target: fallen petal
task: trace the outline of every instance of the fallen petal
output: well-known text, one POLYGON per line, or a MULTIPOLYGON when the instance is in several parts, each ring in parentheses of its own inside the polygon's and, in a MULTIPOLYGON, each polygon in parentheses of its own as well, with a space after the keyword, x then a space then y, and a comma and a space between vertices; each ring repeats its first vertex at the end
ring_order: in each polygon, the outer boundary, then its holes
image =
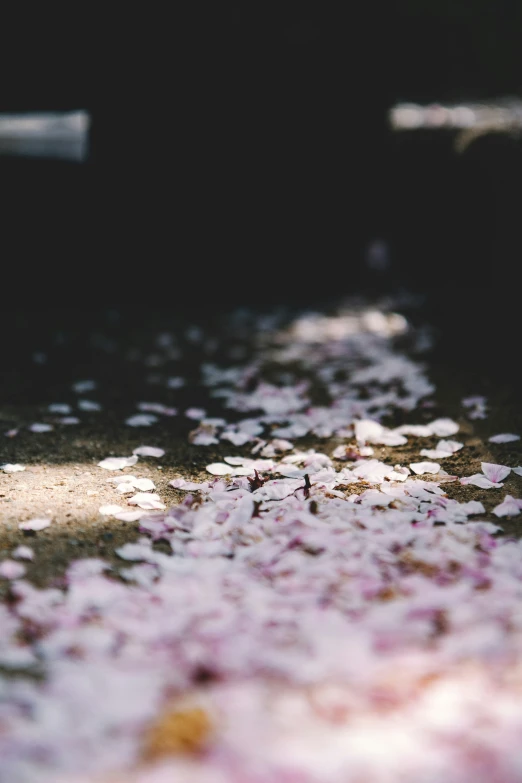
POLYGON ((23 522, 19 523, 18 528, 25 531, 39 531, 44 529, 50 526, 51 522, 51 518, 34 518, 23 522))
POLYGON ((520 439, 520 436, 515 434, 509 433, 503 433, 490 437, 489 440, 490 442, 499 444, 511 442, 515 441, 520 439))
POLYGON ((135 455, 128 457, 110 457, 105 459, 98 463, 98 466, 107 470, 120 470, 126 467, 132 466, 138 461, 138 457, 135 455))
POLYGON ((500 482, 508 476, 512 469, 506 466, 490 463, 482 462, 481 467, 484 474, 491 482, 496 483, 500 482))
POLYGON ((148 446, 140 446, 133 450, 134 455, 142 456, 146 456, 159 458, 165 455, 165 450, 158 447, 148 446))
POLYGON ((410 467, 413 472, 417 474, 422 474, 426 473, 435 474, 440 471, 440 464, 433 462, 429 462, 425 461, 425 462, 414 463, 410 463, 409 467, 410 467))

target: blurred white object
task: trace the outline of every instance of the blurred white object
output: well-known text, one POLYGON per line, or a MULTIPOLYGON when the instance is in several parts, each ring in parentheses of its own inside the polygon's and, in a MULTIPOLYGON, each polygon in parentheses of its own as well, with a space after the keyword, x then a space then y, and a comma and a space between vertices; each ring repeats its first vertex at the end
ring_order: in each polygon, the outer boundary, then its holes
POLYGON ((26 157, 41 157, 67 159, 81 162, 86 159, 88 152, 88 136, 90 124, 90 114, 84 110, 68 112, 0 114, 0 154, 26 157))
POLYGON ((430 104, 425 106, 412 103, 401 103, 394 106, 389 113, 389 121, 393 130, 398 131, 422 129, 435 129, 442 128, 460 130, 456 142, 456 150, 462 152, 475 139, 485 134, 495 132, 516 133, 522 131, 522 101, 517 98, 503 98, 498 100, 452 105, 430 104))

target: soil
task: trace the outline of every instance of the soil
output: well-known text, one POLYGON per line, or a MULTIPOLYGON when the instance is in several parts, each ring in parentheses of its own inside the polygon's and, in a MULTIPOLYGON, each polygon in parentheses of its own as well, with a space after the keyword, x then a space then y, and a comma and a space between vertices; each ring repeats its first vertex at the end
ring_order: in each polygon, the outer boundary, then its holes
MULTIPOLYGON (((195 480, 209 478, 204 466, 229 454, 249 454, 249 446, 238 448, 229 443, 213 447, 192 446, 187 435, 196 423, 182 415, 187 406, 202 405, 210 415, 220 415, 220 406, 208 398, 204 389, 193 384, 194 359, 176 360, 157 368, 144 366, 143 358, 152 352, 156 336, 167 327, 186 332, 191 322, 154 317, 138 327, 111 311, 58 327, 51 321, 40 330, 28 328, 11 352, 5 370, 0 409, 0 425, 4 432, 18 428, 17 435, 0 439, 0 463, 22 463, 26 471, 10 474, 0 472, 0 559, 5 558, 20 544, 28 544, 35 550, 34 562, 27 562, 27 578, 38 585, 59 585, 67 565, 76 558, 103 557, 116 568, 122 563, 115 552, 123 543, 139 538, 138 522, 122 522, 100 514, 99 507, 105 504, 127 505, 108 480, 116 474, 97 467, 99 461, 109 456, 129 456, 138 445, 160 446, 167 453, 159 459, 145 458, 122 472, 153 480, 163 502, 168 506, 179 501, 183 494, 168 485, 171 480, 181 476, 195 480), (180 409, 180 416, 162 416, 152 427, 134 428, 123 423, 136 409, 136 402, 153 400, 180 409), (62 425, 48 410, 49 403, 74 403, 79 396, 97 400, 102 406, 101 412, 79 413, 80 425, 62 425), (36 533, 19 531, 17 523, 35 517, 52 517, 51 527, 36 533), (186 387, 172 390, 150 383, 154 376, 182 375, 188 379, 186 387), (82 379, 96 379, 97 390, 76 395, 71 384, 82 379), (26 427, 34 421, 55 424, 51 432, 33 434, 26 427), (47 354, 44 364, 34 360, 35 351, 47 354)), ((447 473, 463 476, 479 472, 481 461, 513 465, 522 464, 521 441, 501 445, 489 443, 487 437, 500 432, 522 432, 522 419, 517 390, 509 376, 496 373, 498 354, 477 363, 466 361, 458 351, 447 350, 453 339, 443 329, 433 351, 423 357, 436 388, 435 407, 415 411, 404 419, 420 423, 438 416, 450 416, 460 423, 459 438, 466 446, 442 464, 447 473), (460 399, 471 394, 485 394, 490 408, 487 419, 471 421, 465 417, 460 399)), ((492 508, 507 494, 522 496, 522 478, 511 473, 501 489, 484 490, 451 482, 445 486, 448 496, 462 501, 481 500, 490 520, 492 508)), ((434 448, 437 438, 410 441, 404 447, 375 448, 375 457, 403 464, 418 460, 420 448, 434 448)), ((331 454, 339 440, 304 439, 297 444, 331 454)), ((522 536, 522 519, 502 519, 505 536, 522 536)), ((417 312, 412 318, 423 321, 423 312, 417 312)), ((0 585, 0 595, 7 590, 7 583, 0 585)), ((234 343, 229 333, 226 341, 234 343)))

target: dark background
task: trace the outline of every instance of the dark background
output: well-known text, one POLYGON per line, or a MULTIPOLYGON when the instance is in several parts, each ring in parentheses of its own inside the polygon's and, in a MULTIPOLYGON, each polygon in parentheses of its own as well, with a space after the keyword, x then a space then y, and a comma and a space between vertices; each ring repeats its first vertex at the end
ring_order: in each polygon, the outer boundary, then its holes
POLYGON ((89 4, 76 4, 64 15, 52 16, 47 9, 2 12, 0 111, 88 108, 92 115, 91 155, 88 164, 0 157, 3 317, 8 329, 16 312, 46 324, 117 305, 142 315, 157 309, 202 312, 243 304, 309 303, 362 290, 381 290, 406 286, 427 293, 428 306, 467 321, 500 300, 499 313, 516 310, 519 297, 513 279, 520 260, 519 222, 522 142, 512 136, 493 134, 477 141, 460 157, 453 149, 454 135, 448 131, 392 133, 387 122, 387 110, 398 101, 440 102, 491 98, 522 93, 522 4, 515 0, 489 1, 392 0, 386 3, 339 3, 191 4, 188 12, 141 7, 137 11, 93 12, 89 4), (363 261, 369 241, 383 238, 389 245, 393 265, 387 275, 370 272, 363 261))

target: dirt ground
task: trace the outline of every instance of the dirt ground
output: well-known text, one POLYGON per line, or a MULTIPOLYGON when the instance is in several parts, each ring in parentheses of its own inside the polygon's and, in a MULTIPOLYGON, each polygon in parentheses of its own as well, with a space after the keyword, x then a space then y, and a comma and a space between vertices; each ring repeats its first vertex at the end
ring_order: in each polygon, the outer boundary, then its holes
MULTIPOLYGON (((6 366, 0 400, 0 463, 22 463, 26 471, 11 474, 0 472, 0 559, 8 557, 19 544, 28 544, 35 550, 34 562, 27 562, 27 578, 39 585, 60 585, 65 568, 75 558, 101 556, 116 566, 121 564, 114 550, 139 536, 137 522, 123 522, 99 513, 100 506, 111 504, 128 505, 109 480, 116 474, 97 467, 99 461, 109 456, 128 456, 139 445, 160 446, 166 454, 159 459, 145 457, 122 472, 153 480, 166 507, 179 501, 182 494, 168 485, 173 478, 181 477, 202 480, 208 477, 204 467, 229 455, 249 455, 251 446, 236 447, 229 443, 208 447, 190 445, 187 435, 196 424, 182 414, 187 407, 202 405, 210 416, 222 413, 218 400, 209 400, 206 390, 194 383, 195 356, 154 366, 154 341, 165 326, 185 333, 191 324, 174 319, 132 325, 109 311, 80 326, 74 323, 35 331, 20 327, 22 339, 12 349, 6 366), (131 427, 123 423, 141 401, 152 401, 179 408, 180 416, 160 416, 158 422, 149 427, 131 427), (47 411, 50 403, 69 403, 81 423, 68 425, 57 423, 58 416, 47 411), (36 533, 19 531, 17 523, 35 517, 52 517, 51 527, 36 533), (74 406, 80 397, 96 400, 103 408, 96 412, 78 412, 74 406), (80 395, 72 390, 72 384, 81 379, 95 379, 98 388, 80 395), (164 378, 173 375, 186 377, 187 385, 178 389, 166 389, 164 378), (52 432, 35 433, 26 429, 33 421, 54 424, 52 432), (17 429, 13 438, 2 434, 17 429)), ((481 461, 513 465, 522 464, 521 441, 500 445, 489 443, 487 437, 498 432, 522 433, 522 417, 517 392, 509 377, 495 374, 492 359, 476 363, 444 348, 451 342, 444 331, 434 350, 423 357, 436 388, 434 408, 413 412, 405 421, 425 422, 438 416, 449 416, 460 422, 459 438, 466 447, 443 462, 447 473, 463 476, 479 472, 481 461), (484 394, 488 400, 489 411, 487 419, 472 421, 464 415, 461 399, 470 394, 484 394)), ((461 500, 481 500, 491 520, 491 509, 507 494, 522 497, 522 478, 511 473, 502 489, 484 490, 455 483, 445 485, 448 496, 461 500)), ((376 447, 374 456, 406 464, 419 458, 419 448, 433 448, 438 438, 428 438, 391 449, 376 447)), ((305 438, 295 444, 331 454, 340 441, 305 438)), ((506 536, 522 536, 522 519, 502 519, 506 536)), ((232 333, 223 336, 230 350, 240 351, 232 333)), ((0 584, 0 596, 7 591, 7 582, 0 584)), ((219 326, 211 325, 210 332, 219 335, 219 326)), ((414 317, 423 320, 422 311, 414 317)))

